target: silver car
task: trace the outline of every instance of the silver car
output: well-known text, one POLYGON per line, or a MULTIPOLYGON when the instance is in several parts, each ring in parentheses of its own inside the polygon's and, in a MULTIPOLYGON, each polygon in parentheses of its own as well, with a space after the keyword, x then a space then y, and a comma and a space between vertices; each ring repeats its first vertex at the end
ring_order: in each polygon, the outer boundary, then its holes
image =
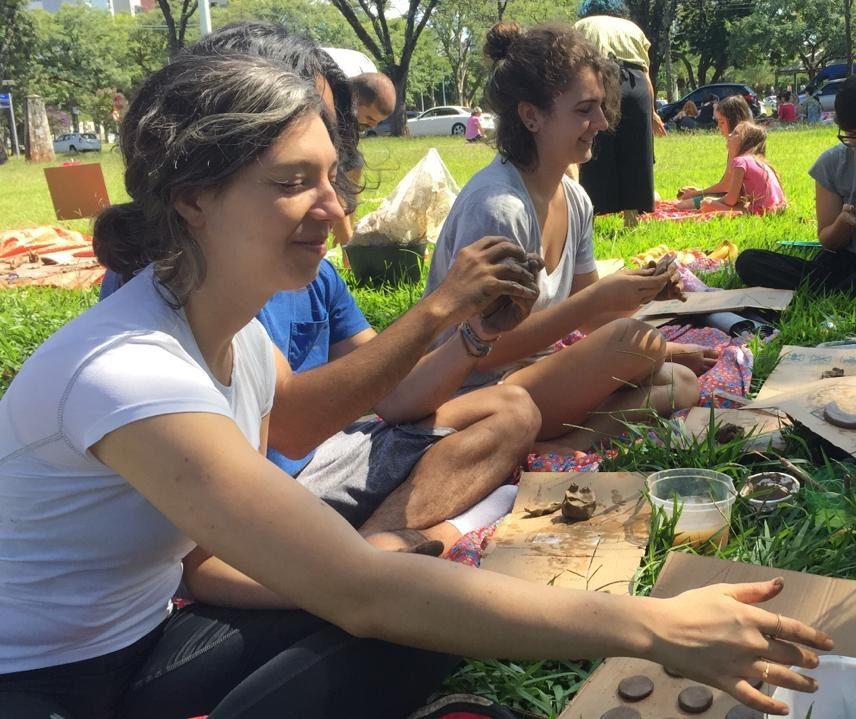
POLYGON ((836 79, 828 82, 824 86, 814 93, 814 97, 819 101, 824 112, 830 112, 834 111, 834 105, 835 99, 845 80, 843 79, 836 79))
POLYGON ((67 133, 57 137, 53 143, 54 153, 72 153, 92 151, 101 151, 101 140, 93 133, 67 133))
MULTIPOLYGON (((467 122, 471 114, 471 109, 460 106, 439 106, 425 111, 407 122, 408 133, 412 136, 439 135, 454 135, 461 136, 465 134, 467 122)), ((492 115, 484 113, 480 116, 482 129, 488 132, 494 130, 494 121, 492 115)))

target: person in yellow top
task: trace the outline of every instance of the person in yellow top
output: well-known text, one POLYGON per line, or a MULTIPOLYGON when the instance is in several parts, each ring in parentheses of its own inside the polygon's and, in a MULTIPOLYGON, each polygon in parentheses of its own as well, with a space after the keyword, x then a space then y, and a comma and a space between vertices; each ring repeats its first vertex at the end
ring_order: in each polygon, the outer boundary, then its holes
POLYGON ((580 168, 580 182, 590 196, 596 214, 625 211, 625 224, 635 224, 637 213, 654 209, 653 153, 653 134, 666 135, 666 130, 655 108, 655 94, 649 73, 649 42, 641 28, 627 18, 629 13, 623 0, 583 0, 579 10, 580 20, 573 26, 605 56, 614 60, 620 68, 621 86, 621 120, 613 132, 599 134, 596 139, 592 159, 580 168))

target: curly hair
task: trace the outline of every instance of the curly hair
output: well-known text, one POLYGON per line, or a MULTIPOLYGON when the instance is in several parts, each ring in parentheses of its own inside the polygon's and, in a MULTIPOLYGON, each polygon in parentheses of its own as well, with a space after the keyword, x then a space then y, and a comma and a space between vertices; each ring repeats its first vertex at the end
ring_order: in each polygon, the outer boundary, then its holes
POLYGON ((501 22, 493 26, 487 33, 484 52, 493 65, 485 88, 486 103, 497 116, 496 145, 501 155, 515 164, 528 169, 537 165, 537 150, 532 134, 519 117, 518 106, 521 101, 529 102, 543 112, 550 112, 556 97, 567 89, 583 69, 590 69, 602 78, 605 91, 604 113, 611 127, 618 123, 620 104, 620 92, 617 66, 605 57, 577 31, 565 24, 543 24, 524 30, 515 22, 501 22))
POLYGON ((107 207, 96 219, 93 246, 100 262, 124 278, 151 263, 159 279, 172 293, 171 303, 181 307, 206 276, 205 257, 173 202, 179 192, 195 188, 223 189, 235 175, 269 149, 287 128, 313 113, 323 118, 333 142, 335 135, 314 85, 284 70, 281 64, 248 55, 181 55, 148 78, 132 101, 121 128, 120 145, 125 164, 125 185, 132 202, 107 207))

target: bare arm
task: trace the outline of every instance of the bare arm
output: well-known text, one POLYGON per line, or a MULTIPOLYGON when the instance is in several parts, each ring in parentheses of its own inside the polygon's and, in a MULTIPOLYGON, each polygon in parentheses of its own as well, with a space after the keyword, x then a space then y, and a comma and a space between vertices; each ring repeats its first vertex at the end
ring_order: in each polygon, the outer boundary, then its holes
POLYGON ((667 133, 665 126, 656 110, 656 93, 650 77, 650 72, 646 72, 646 79, 649 89, 650 95, 652 102, 652 114, 653 134, 656 136, 665 136, 667 133))
POLYGON ((782 640, 795 640, 827 650, 832 645, 825 636, 789 618, 783 618, 779 641, 770 641, 761 634, 775 632, 776 616, 743 602, 759 602, 774 596, 781 589, 771 583, 710 587, 666 600, 560 590, 420 556, 374 550, 334 511, 257 453, 228 418, 206 413, 182 413, 141 420, 111 432, 91 448, 97 458, 123 476, 190 538, 286 601, 335 624, 353 634, 462 655, 532 658, 622 656, 644 656, 675 668, 685 675, 721 688, 758 709, 781 713, 785 708, 751 688, 744 678, 760 676, 765 658, 777 664, 769 667, 769 682, 807 688, 812 684, 785 668, 789 665, 814 666, 815 654, 782 640))
POLYGON ((745 168, 731 166, 729 178, 725 196, 719 200, 724 204, 733 207, 740 201, 742 195, 743 181, 745 174, 745 168))
POLYGON ((653 276, 644 272, 633 273, 621 272, 598 279, 595 272, 575 276, 570 296, 561 302, 532 314, 513 330, 502 335, 489 355, 477 363, 480 369, 500 367, 543 350, 575 329, 593 329, 616 317, 626 316, 634 311, 642 304, 654 298, 665 286, 669 279, 668 275, 653 276))
POLYGON ((509 257, 523 259, 524 253, 520 247, 501 238, 493 237, 480 240, 460 252, 446 279, 437 290, 424 298, 372 341, 361 345, 345 356, 312 370, 297 374, 292 372, 284 358, 279 356, 277 366, 277 386, 270 426, 270 445, 289 457, 300 457, 374 407, 392 392, 424 355, 433 339, 445 328, 475 314, 502 295, 517 297, 531 303, 537 295, 533 279, 519 264, 504 262, 509 257))
POLYGON ((680 189, 678 194, 680 199, 688 199, 697 196, 701 196, 713 194, 724 193, 728 191, 730 185, 731 163, 732 158, 729 151, 727 158, 726 166, 722 178, 714 184, 704 188, 700 188, 692 186, 687 186, 680 189))
MULTIPOLYGON (((455 333, 441 345, 422 357, 408 374, 389 394, 378 401, 373 409, 389 423, 413 422, 433 414, 439 406, 450 399, 476 365, 476 358, 468 354, 459 334, 455 333)), ((331 358, 344 356, 377 336, 374 330, 368 329, 331 347, 331 358)))
POLYGON ((841 197, 836 193, 829 191, 816 181, 816 211, 818 234, 818 238, 824 248, 831 250, 839 250, 847 247, 856 228, 856 214, 852 205, 845 205, 841 197))
POLYGON ((194 600, 215 606, 248 609, 296 609, 296 605, 284 599, 279 595, 212 555, 201 547, 197 547, 183 559, 183 581, 190 591, 194 600))

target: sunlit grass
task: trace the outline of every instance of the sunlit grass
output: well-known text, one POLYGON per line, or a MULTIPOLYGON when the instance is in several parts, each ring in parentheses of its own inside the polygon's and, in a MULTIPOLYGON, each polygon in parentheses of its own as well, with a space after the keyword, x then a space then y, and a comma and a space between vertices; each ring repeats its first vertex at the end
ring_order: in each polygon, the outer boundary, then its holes
MULTIPOLYGON (((731 541, 718 553, 725 558, 840 577, 856 578, 856 503, 852 490, 851 465, 843 464, 830 449, 807 433, 795 432, 789 436, 787 458, 810 476, 798 499, 777 512, 761 518, 739 499, 732 518, 731 541)), ((663 242, 673 247, 711 249, 727 238, 741 247, 775 247, 776 241, 815 238, 814 183, 806 172, 819 154, 836 142, 833 127, 771 131, 767 155, 780 174, 789 203, 788 209, 776 216, 713 220, 705 223, 645 222, 628 231, 616 216, 595 219, 595 249, 597 258, 626 258, 663 242)), ((485 694, 531 716, 552 717, 561 711, 596 663, 588 662, 516 662, 469 660, 448 683, 448 689, 485 694)), ((0 292, 0 394, 5 390, 21 363, 44 338, 96 300, 96 292, 22 288, 0 292)), ((745 455, 741 439, 721 445, 710 442, 674 445, 674 426, 664 421, 653 428, 628 425, 630 439, 618 445, 619 453, 603 469, 649 471, 687 465, 726 469, 738 483, 753 469, 776 466, 776 456, 745 455)), ((375 208, 430 147, 436 147, 460 186, 493 157, 490 147, 468 144, 457 138, 376 138, 361 143, 367 160, 366 187, 358 216, 375 208)), ((752 391, 756 391, 775 365, 782 344, 812 344, 856 334, 856 304, 841 296, 811 299, 799 293, 781 319, 781 334, 769 344, 752 343, 755 361, 752 391)), ((725 142, 719 134, 705 133, 656 139, 656 188, 664 198, 673 197, 678 187, 687 184, 707 185, 719 179, 725 164, 725 142)), ((29 166, 18 158, 0 167, 0 229, 56 223, 41 166, 29 166)), ((360 305, 374 326, 382 330, 420 297, 424 281, 416 285, 375 289, 355 287, 349 272, 343 272, 360 305)), ((634 583, 635 593, 648 594, 671 547, 673 527, 655 519, 650 544, 634 583)), ((119 155, 107 151, 80 160, 102 162, 112 202, 125 200, 119 155)), ((738 282, 729 268, 705 278, 711 285, 732 286, 738 282)), ((90 221, 58 223, 87 233, 90 221)))

